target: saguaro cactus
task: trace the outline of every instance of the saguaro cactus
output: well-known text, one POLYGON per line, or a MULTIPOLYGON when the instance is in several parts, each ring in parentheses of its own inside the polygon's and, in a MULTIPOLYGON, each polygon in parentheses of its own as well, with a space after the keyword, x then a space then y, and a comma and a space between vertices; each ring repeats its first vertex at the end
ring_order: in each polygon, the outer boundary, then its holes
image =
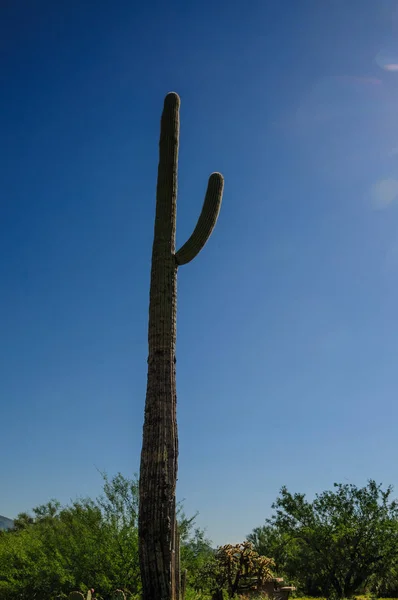
POLYGON ((213 173, 210 177, 201 214, 191 236, 179 250, 175 253, 177 181, 179 134, 179 114, 180 100, 178 94, 170 93, 165 98, 161 122, 155 223, 151 273, 148 340, 149 348, 147 388, 140 471, 139 498, 139 551, 144 600, 179 600, 179 560, 175 553, 178 549, 175 496, 178 459, 178 440, 176 414, 176 372, 175 368, 177 273, 178 266, 186 264, 195 258, 207 241, 216 223, 221 204, 224 180, 221 174, 213 173))

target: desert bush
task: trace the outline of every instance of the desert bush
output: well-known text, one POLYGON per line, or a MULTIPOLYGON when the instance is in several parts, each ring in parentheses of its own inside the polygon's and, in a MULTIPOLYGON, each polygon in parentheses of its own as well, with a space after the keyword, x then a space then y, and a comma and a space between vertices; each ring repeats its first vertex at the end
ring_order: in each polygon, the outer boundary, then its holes
MULTIPOLYGON (((67 596, 72 590, 78 590, 85 595, 89 589, 94 588, 97 600, 110 598, 113 591, 119 588, 125 590, 128 600, 138 600, 141 589, 138 554, 138 478, 130 480, 119 474, 111 479, 104 475, 103 494, 95 500, 80 499, 63 508, 56 500, 32 510, 33 516, 22 514, 16 519, 17 527, 0 535, 0 600, 53 600, 67 596)), ((207 543, 200 529, 193 532, 195 516, 187 519, 180 504, 178 518, 182 536, 182 562, 185 568, 195 569, 195 565, 200 563, 200 554, 207 543)))
POLYGON ((392 575, 398 560, 398 504, 391 498, 392 488, 383 489, 372 480, 363 489, 347 484, 335 484, 334 490, 317 494, 313 502, 307 501, 304 494, 292 494, 284 487, 273 506, 275 513, 266 523, 264 527, 255 529, 249 537, 258 552, 274 557, 278 571, 310 596, 324 596, 328 598, 352 598, 354 594, 366 590, 376 592, 381 590, 383 581, 392 575))

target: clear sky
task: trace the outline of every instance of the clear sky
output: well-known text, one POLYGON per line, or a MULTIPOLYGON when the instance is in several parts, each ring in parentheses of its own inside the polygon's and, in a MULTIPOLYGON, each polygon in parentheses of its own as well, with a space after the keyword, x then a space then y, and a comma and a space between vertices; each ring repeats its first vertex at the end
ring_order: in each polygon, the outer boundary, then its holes
POLYGON ((98 496, 103 483, 97 469, 129 476, 138 471, 146 384, 148 295, 158 153, 159 122, 164 95, 172 89, 181 95, 181 133, 177 238, 180 246, 190 234, 201 208, 208 175, 217 169, 225 175, 225 194, 219 222, 207 246, 195 261, 179 270, 177 367, 180 456, 178 495, 189 514, 200 511, 198 521, 215 544, 242 541, 252 528, 263 523, 281 486, 312 496, 337 482, 397 484, 398 357, 398 3, 392 0, 244 0, 161 1, 5 0, 0 8, 0 466, 0 514, 11 517, 55 497, 64 503, 80 495, 98 496))

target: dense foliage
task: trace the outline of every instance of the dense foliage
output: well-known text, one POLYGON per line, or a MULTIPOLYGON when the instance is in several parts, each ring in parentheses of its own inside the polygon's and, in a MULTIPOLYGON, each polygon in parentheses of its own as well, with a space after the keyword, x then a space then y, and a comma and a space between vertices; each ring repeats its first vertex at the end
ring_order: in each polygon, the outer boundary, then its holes
POLYGON ((370 480, 368 485, 362 488, 347 484, 335 484, 334 490, 317 494, 312 502, 307 501, 304 494, 292 494, 284 487, 273 506, 275 512, 263 527, 256 528, 248 537, 258 552, 274 558, 277 572, 287 578, 307 594, 341 598, 348 598, 361 591, 370 591, 378 593, 395 591, 398 587, 396 578, 398 561, 398 506, 396 501, 391 499, 392 487, 385 489, 370 480))
MULTIPOLYGON (((55 501, 33 509, 33 517, 23 512, 15 521, 15 529, 0 533, 0 600, 49 600, 73 590, 85 591, 94 587, 96 598, 109 597, 113 589, 122 588, 134 596, 140 593, 141 587, 138 559, 138 479, 129 480, 119 474, 110 480, 104 475, 103 495, 94 501, 89 499, 77 500, 65 508, 55 501)), ((202 554, 209 551, 209 545, 200 529, 193 531, 195 517, 188 519, 180 507, 178 513, 182 550, 182 566, 193 572, 203 559, 202 554)))
MULTIPOLYGON (((195 516, 188 518, 180 505, 178 511, 178 524, 181 540, 181 568, 188 573, 186 600, 206 600, 211 597, 233 596, 249 590, 262 580, 277 575, 296 587, 301 594, 331 598, 348 598, 364 592, 398 597, 398 504, 391 498, 392 488, 384 489, 371 480, 364 488, 358 488, 352 485, 335 484, 334 490, 317 494, 312 502, 302 494, 292 494, 284 487, 273 506, 274 512, 262 527, 257 527, 248 537, 248 543, 226 546, 213 550, 203 531, 195 527, 195 516)), ((31 515, 23 513, 18 516, 13 530, 0 532, 0 600, 53 600, 64 597, 72 590, 87 591, 94 587, 96 598, 107 600, 115 589, 124 589, 128 598, 139 598, 141 591, 138 555, 138 479, 129 480, 118 474, 112 479, 104 478, 103 494, 95 500, 80 499, 64 507, 54 500, 34 509, 31 515)))

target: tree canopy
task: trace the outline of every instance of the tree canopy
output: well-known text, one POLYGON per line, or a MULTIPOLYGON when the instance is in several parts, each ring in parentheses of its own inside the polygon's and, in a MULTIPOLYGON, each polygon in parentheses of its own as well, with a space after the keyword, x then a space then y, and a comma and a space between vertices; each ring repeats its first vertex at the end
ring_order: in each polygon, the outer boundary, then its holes
MULTIPOLYGON (((187 600, 204 600, 212 595, 221 597, 223 591, 231 597, 256 587, 255 579, 276 575, 306 595, 340 599, 367 592, 398 597, 398 506, 392 495, 392 487, 383 488, 372 480, 362 488, 347 484, 335 484, 332 490, 319 493, 311 501, 302 493, 291 493, 284 486, 273 506, 273 514, 263 525, 254 529, 248 537, 249 544, 226 545, 214 550, 204 531, 195 525, 196 514, 187 518, 180 502, 177 510, 181 547, 181 569, 187 572, 187 600)), ((88 498, 78 499, 65 506, 54 500, 17 516, 13 529, 0 532, 0 600, 53 600, 64 597, 72 590, 86 591, 94 587, 96 599, 107 600, 115 589, 123 589, 129 598, 139 599, 141 592, 138 552, 138 478, 128 479, 118 474, 111 479, 104 475, 103 493, 94 500, 88 498)))
POLYGON ((359 488, 351 484, 334 484, 334 489, 316 495, 312 502, 306 499, 305 494, 291 493, 284 486, 273 506, 275 512, 263 527, 256 528, 248 537, 258 552, 274 558, 277 570, 295 582, 299 582, 307 593, 329 597, 346 598, 370 586, 376 590, 398 562, 398 504, 391 497, 393 488, 384 489, 371 479, 365 487, 359 488))
MULTIPOLYGON (((118 474, 111 479, 104 475, 103 494, 95 500, 87 499, 77 500, 64 507, 54 500, 33 509, 33 516, 22 512, 15 520, 15 528, 0 535, 0 600, 32 600, 36 598, 43 600, 56 598, 75 590, 85 591, 94 587, 96 598, 107 597, 117 588, 126 590, 130 596, 139 595, 141 588, 138 554, 138 478, 130 480, 118 474)), ((210 547, 201 529, 194 529, 195 517, 187 518, 179 504, 178 518, 181 535, 182 567, 193 569, 202 559, 200 554, 210 547)))

